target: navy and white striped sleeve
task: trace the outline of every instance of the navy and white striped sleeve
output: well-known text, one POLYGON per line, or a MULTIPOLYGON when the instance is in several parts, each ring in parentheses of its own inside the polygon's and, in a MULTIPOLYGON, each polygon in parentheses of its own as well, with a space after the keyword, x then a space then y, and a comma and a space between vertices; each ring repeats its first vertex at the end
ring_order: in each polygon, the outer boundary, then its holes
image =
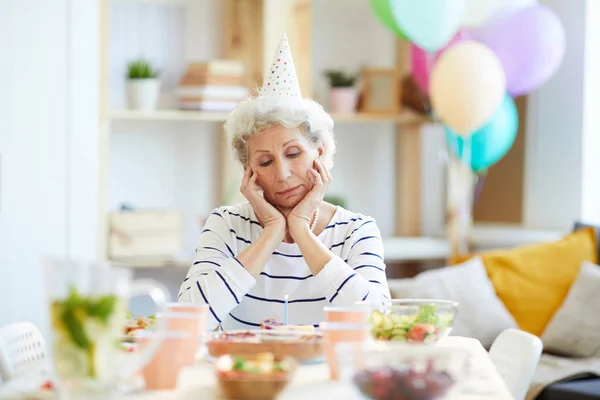
POLYGON ((352 228, 351 232, 346 238, 341 254, 345 259, 335 255, 317 275, 315 279, 319 285, 323 285, 325 292, 325 296, 332 305, 351 305, 358 301, 365 300, 373 302, 382 302, 390 297, 385 270, 383 242, 380 231, 373 219, 358 220, 352 228))
POLYGON ((178 302, 187 302, 208 304, 209 310, 207 330, 211 331, 215 329, 228 314, 233 310, 256 283, 255 279, 236 258, 232 249, 235 248, 230 232, 230 227, 220 211, 216 208, 208 218, 201 234, 194 262, 181 286, 178 297, 178 302))

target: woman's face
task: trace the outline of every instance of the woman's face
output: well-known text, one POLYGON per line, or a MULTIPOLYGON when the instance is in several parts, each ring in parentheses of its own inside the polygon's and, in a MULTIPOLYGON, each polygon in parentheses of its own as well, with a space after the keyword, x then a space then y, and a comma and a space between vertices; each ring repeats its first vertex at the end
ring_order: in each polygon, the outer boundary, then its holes
POLYGON ((299 203, 312 188, 314 184, 314 179, 310 174, 310 170, 313 166, 313 161, 323 153, 323 146, 317 147, 307 139, 298 128, 290 129, 279 125, 275 125, 252 137, 248 140, 247 147, 249 158, 249 165, 257 176, 257 182, 264 192, 265 197, 272 203, 283 208, 292 208, 299 203))

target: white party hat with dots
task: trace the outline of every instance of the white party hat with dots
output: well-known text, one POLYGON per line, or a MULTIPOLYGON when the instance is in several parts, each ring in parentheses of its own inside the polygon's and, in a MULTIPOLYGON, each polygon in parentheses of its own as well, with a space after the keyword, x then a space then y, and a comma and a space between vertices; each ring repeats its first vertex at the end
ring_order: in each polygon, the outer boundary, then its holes
POLYGON ((266 73, 263 85, 260 94, 261 97, 273 96, 302 97, 290 48, 286 34, 284 33, 275 53, 271 67, 266 73))

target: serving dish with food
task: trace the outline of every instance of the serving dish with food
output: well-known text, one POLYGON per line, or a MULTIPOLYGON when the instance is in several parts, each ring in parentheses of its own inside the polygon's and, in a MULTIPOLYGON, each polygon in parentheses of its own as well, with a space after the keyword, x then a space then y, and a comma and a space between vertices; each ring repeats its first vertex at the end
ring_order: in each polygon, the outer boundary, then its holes
POLYGON ((156 321, 156 316, 152 315, 146 317, 144 316, 133 317, 130 311, 128 311, 124 328, 124 336, 121 343, 134 343, 135 339, 134 337, 137 332, 150 329, 153 329, 156 321))
POLYGON ((297 367, 297 362, 291 357, 278 358, 271 351, 252 355, 225 355, 217 358, 215 371, 221 390, 229 399, 273 399, 280 393, 291 380, 297 367))
POLYGON ((387 301, 372 311, 368 321, 371 327, 372 337, 376 340, 434 344, 451 333, 458 306, 456 302, 444 300, 394 299, 387 301))
POLYGON ((273 324, 269 319, 266 323, 262 323, 263 329, 227 331, 223 332, 216 332, 205 341, 206 347, 209 356, 216 357, 229 354, 243 354, 247 355, 271 352, 277 360, 286 357, 292 357, 299 361, 313 360, 323 356, 323 335, 312 326, 300 326, 273 324))
POLYGON ((336 358, 339 366, 341 380, 354 387, 355 391, 368 399, 375 400, 435 400, 442 399, 454 392, 461 391, 460 387, 467 377, 468 353, 458 348, 439 346, 429 346, 425 344, 413 344, 385 341, 387 342, 353 343, 342 343, 336 349, 336 358))

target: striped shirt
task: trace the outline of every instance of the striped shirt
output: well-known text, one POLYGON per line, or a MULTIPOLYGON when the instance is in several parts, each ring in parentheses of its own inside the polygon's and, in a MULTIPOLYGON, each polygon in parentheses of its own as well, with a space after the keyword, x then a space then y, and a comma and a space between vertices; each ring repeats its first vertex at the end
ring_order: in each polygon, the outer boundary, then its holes
POLYGON ((313 276, 302 255, 297 244, 280 243, 267 262, 259 276, 255 279, 235 257, 259 238, 263 230, 250 204, 246 202, 235 205, 219 207, 213 211, 207 220, 201 234, 194 262, 181 286, 178 297, 180 302, 206 303, 209 307, 208 330, 213 330, 220 325, 224 330, 257 328, 262 320, 273 318, 284 322, 284 296, 288 294, 288 323, 298 325, 317 325, 324 320, 324 306, 350 305, 362 300, 379 302, 390 296, 386 278, 382 238, 374 219, 339 207, 327 227, 317 237, 335 255, 317 275, 313 276))

